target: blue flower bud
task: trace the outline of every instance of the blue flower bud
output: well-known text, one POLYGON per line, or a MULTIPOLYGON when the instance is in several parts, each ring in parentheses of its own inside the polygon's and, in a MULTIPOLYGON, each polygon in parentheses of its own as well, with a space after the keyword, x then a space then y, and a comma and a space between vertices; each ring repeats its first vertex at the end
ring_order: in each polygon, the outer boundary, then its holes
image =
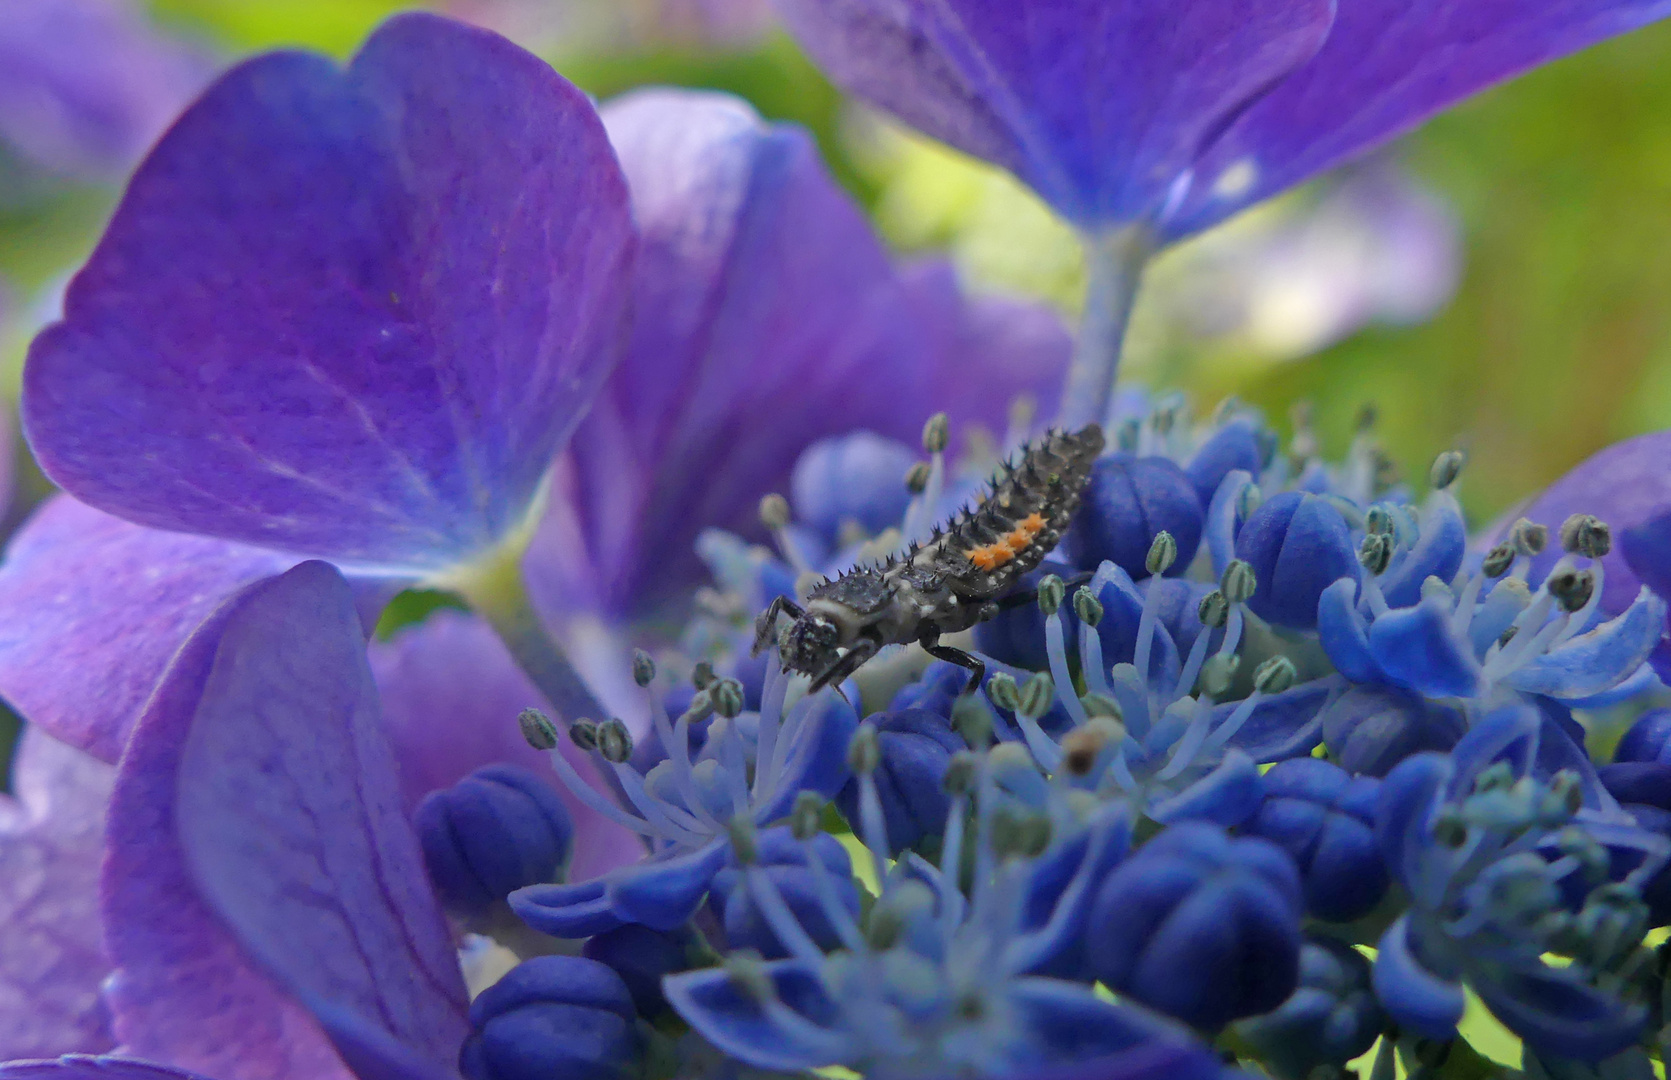
MULTIPOLYGON (((807 860, 807 846, 794 838, 788 828, 777 827, 759 832, 754 872, 768 875, 802 928, 820 947, 831 951, 842 943, 820 903, 817 884, 807 860)), ((730 949, 751 948, 767 959, 781 959, 789 954, 753 898, 745 871, 734 856, 728 853, 726 866, 713 877, 708 901, 724 927, 730 949)), ((828 881, 841 903, 857 918, 860 909, 850 859, 839 841, 827 834, 820 834, 810 843, 828 872, 828 881)))
POLYGON ((1237 1023, 1235 1032, 1253 1048, 1261 1060, 1287 1080, 1303 1080, 1314 1068, 1324 1065, 1340 1065, 1368 1051, 1386 1025, 1386 1017, 1372 990, 1370 961, 1349 945, 1329 939, 1308 940, 1301 949, 1299 988, 1273 1012, 1237 1023))
POLYGON ((1286 1000, 1297 986, 1302 896, 1300 878, 1289 856, 1278 846, 1257 837, 1231 838, 1217 826, 1187 821, 1169 827, 1117 867, 1100 883, 1087 918, 1084 942, 1088 973, 1117 992, 1204 1029, 1214 1029, 1233 1019, 1268 1012, 1286 1000))
POLYGON ((446 910, 466 920, 481 915, 517 888, 557 880, 568 860, 574 828, 566 808, 554 789, 534 773, 516 766, 496 764, 479 769, 450 787, 429 793, 416 808, 415 823, 428 873, 446 910))
POLYGON ((627 924, 618 928, 589 938, 582 947, 582 956, 607 965, 619 976, 628 990, 639 1016, 653 1018, 668 1007, 662 992, 662 978, 666 975, 688 970, 693 966, 692 953, 697 944, 694 933, 683 927, 668 931, 658 931, 638 924, 627 924))
POLYGON ((1383 777, 1399 762, 1421 751, 1449 751, 1467 730, 1467 721, 1459 710, 1398 688, 1356 686, 1336 700, 1323 715, 1323 738, 1332 756, 1348 773, 1383 777))
POLYGON ((1387 891, 1389 880, 1374 832, 1374 811, 1380 782, 1371 777, 1353 776, 1331 763, 1312 758, 1297 758, 1279 762, 1264 775, 1265 799, 1256 813, 1243 827, 1243 832, 1275 842, 1291 855, 1300 873, 1308 913, 1324 920, 1341 922, 1353 920, 1371 911, 1387 891))
POLYGON ((1343 577, 1360 578, 1362 571, 1347 523, 1338 509, 1323 497, 1300 492, 1284 492, 1265 501, 1244 524, 1236 540, 1236 555, 1253 566, 1258 586, 1248 606, 1269 622, 1299 629, 1316 627, 1318 600, 1327 587, 1343 577))
POLYGON ((1081 507, 1067 536, 1067 548, 1078 565, 1091 569, 1107 559, 1117 563, 1136 581, 1148 576, 1147 560, 1156 535, 1165 530, 1176 542, 1176 557, 1167 571, 1175 576, 1187 569, 1198 548, 1203 529, 1204 509, 1188 477, 1171 459, 1115 454, 1096 462, 1081 507))
MULTIPOLYGON (((947 718, 926 709, 908 709, 871 716, 868 721, 877 726, 882 764, 873 775, 881 804, 891 855, 896 855, 944 832, 950 802, 942 784, 951 755, 967 748, 963 738, 950 728, 947 718)), ((858 821, 859 783, 855 777, 836 795, 835 803, 849 821, 858 821)))
POLYGON ((1628 729, 1618 742, 1613 758, 1614 762, 1650 762, 1659 761, 1671 764, 1671 709, 1660 708, 1647 711, 1628 729))
POLYGON ((1262 444, 1256 424, 1248 417, 1238 417, 1224 424, 1200 446, 1184 470, 1195 490, 1201 506, 1207 506, 1226 476, 1233 470, 1243 470, 1258 479, 1268 458, 1267 447, 1262 444))
POLYGON ((814 442, 802 453, 793 470, 790 489, 799 519, 831 541, 838 539, 842 523, 855 520, 871 536, 900 521, 912 497, 905 486, 905 476, 919 455, 907 445, 865 430, 814 442))
POLYGON ((632 997, 619 975, 607 965, 581 957, 554 955, 533 958, 520 964, 476 998, 468 1012, 472 1031, 463 1043, 459 1068, 469 1080, 620 1080, 637 1066, 642 1050, 632 997))

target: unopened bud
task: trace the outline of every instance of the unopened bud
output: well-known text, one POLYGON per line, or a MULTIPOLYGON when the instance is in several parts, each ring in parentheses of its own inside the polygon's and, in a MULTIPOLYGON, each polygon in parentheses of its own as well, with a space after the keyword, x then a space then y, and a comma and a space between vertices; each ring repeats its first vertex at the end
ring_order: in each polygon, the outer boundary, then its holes
POLYGON ((990 676, 985 688, 987 695, 994 705, 1000 709, 1011 712, 1018 711, 1020 696, 1018 687, 1014 677, 1002 671, 990 676))
POLYGON ((1592 515, 1574 514, 1563 523, 1560 534, 1564 550, 1594 559, 1607 555, 1611 549, 1611 535, 1609 526, 1592 515))
POLYGON ((655 678, 657 668, 654 660, 646 651, 639 649, 634 651, 632 667, 634 681, 641 688, 647 688, 655 678))
POLYGON ((1257 577, 1251 564, 1242 559, 1233 559, 1226 566, 1220 581, 1220 588, 1226 600, 1232 604, 1244 603, 1253 595, 1257 587, 1257 577))
POLYGON ((1215 699, 1222 696, 1228 691, 1240 665, 1240 658, 1238 654, 1216 654, 1208 659, 1203 666, 1199 681, 1202 691, 1208 696, 1215 699))
POLYGON ((1466 455, 1460 450, 1447 450, 1436 457, 1430 469, 1430 483, 1434 490, 1443 490, 1450 487, 1457 479, 1466 461, 1466 455))
POLYGON ((1285 656, 1279 655, 1270 658, 1259 665, 1254 674, 1254 685, 1257 691, 1268 694, 1279 694, 1291 687, 1297 676, 1297 670, 1292 661, 1285 656))
POLYGON ((880 764, 880 747, 876 728, 868 722, 860 724, 851 739, 848 750, 848 765, 853 772, 861 775, 873 772, 880 764))
POLYGON ((921 494, 926 488, 931 472, 931 467, 928 462, 917 461, 907 471, 905 478, 905 486, 912 495, 921 494))
POLYGON ((1495 579, 1500 577, 1510 569, 1516 556, 1516 550, 1512 545, 1505 543, 1493 547, 1485 556, 1482 562, 1482 570, 1487 577, 1495 579))
POLYGON ((734 678, 727 677, 717 679, 705 690, 716 714, 727 719, 733 719, 742 712, 745 704, 745 697, 743 685, 734 678))
POLYGON ((1512 525, 1510 533, 1510 541, 1520 555, 1535 556, 1541 553, 1547 545, 1548 531, 1546 526, 1532 522, 1525 518, 1520 518, 1512 525))
POLYGON ((1564 569, 1551 574, 1546 583, 1546 588, 1566 612, 1578 612, 1591 600, 1594 590, 1594 574, 1588 570, 1564 569))
POLYGON ((1178 558, 1178 546, 1175 539, 1169 531, 1161 530, 1153 539, 1147 555, 1145 565, 1149 574, 1155 576, 1162 575, 1171 568, 1178 558))
POLYGON ((791 512, 789 504, 782 494, 769 493, 762 497, 759 506, 760 521, 769 529, 774 531, 786 527, 791 521, 791 512))
POLYGON ((1391 535, 1394 531, 1394 520, 1391 510, 1383 504, 1377 503, 1369 508, 1365 515, 1365 526, 1368 533, 1375 535, 1391 535))
POLYGON ((633 751, 633 739, 625 725, 619 719, 612 719, 596 726, 596 740, 599 753, 607 761, 613 764, 623 764, 629 760, 633 751))
POLYGON ((1385 572, 1390 562, 1394 547, 1392 538, 1389 534, 1371 533, 1364 537, 1358 555, 1359 560, 1364 569, 1373 576, 1378 576, 1385 572))
POLYGON ((932 454, 941 453, 946 449, 949 441, 949 421, 946 413, 942 412, 933 415, 925 423, 922 435, 922 443, 924 450, 932 454))
POLYGON ((558 729, 551 719, 538 709, 528 708, 521 711, 518 716, 518 723, 524 739, 536 750, 550 750, 558 745, 558 729))
POLYGON ((1033 674, 1020 689, 1017 713, 1026 717, 1036 720, 1044 715, 1050 708, 1055 696, 1054 680, 1048 674, 1042 673, 1033 674))
POLYGON ((1082 586, 1074 593, 1073 602, 1074 611, 1079 620, 1087 626, 1096 627, 1100 622, 1104 613, 1104 606, 1092 591, 1087 587, 1082 586))
POLYGON ((1222 627, 1226 624, 1230 606, 1223 592, 1216 589, 1202 596, 1197 612, 1199 620, 1205 628, 1212 629, 1222 627))
POLYGON ((583 718, 575 721, 570 725, 568 733, 572 742, 584 752, 590 753, 598 749, 598 725, 588 719, 583 718))
POLYGON ((703 660, 695 664, 692 675, 692 684, 698 691, 705 690, 717 677, 711 662, 703 660))
POLYGON ((978 771, 979 759, 974 753, 961 749, 950 756, 942 782, 942 786, 946 793, 955 797, 968 794, 973 788, 978 771))

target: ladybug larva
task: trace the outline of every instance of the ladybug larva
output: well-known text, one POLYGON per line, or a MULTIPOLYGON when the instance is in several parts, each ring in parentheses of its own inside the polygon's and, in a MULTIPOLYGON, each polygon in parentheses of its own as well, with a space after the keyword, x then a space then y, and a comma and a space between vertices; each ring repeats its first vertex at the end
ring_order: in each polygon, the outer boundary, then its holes
POLYGON ((993 479, 990 495, 958 514, 927 541, 877 566, 858 567, 812 588, 803 607, 781 596, 756 620, 756 654, 773 640, 780 614, 787 613, 795 620, 777 637, 783 670, 811 675, 813 690, 844 680, 886 645, 918 642, 932 655, 969 669, 971 690, 983 680, 986 668, 980 658, 940 642, 942 635, 960 632, 1034 598, 1030 591, 1012 592, 1017 583, 1055 548, 1078 508, 1093 464, 1105 445, 1101 427, 1092 424, 1073 432, 1050 431, 1030 444, 993 479))

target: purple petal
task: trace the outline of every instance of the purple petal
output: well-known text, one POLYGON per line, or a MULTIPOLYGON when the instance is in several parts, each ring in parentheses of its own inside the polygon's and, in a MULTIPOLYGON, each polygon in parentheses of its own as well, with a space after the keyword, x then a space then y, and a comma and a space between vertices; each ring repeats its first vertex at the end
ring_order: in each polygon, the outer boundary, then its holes
POLYGON ((177 802, 179 845, 204 900, 255 960, 313 1011, 359 1076, 450 1075, 467 1029, 463 981, 450 935, 425 875, 419 846, 401 806, 396 763, 381 726, 376 687, 366 660, 361 626, 347 582, 329 565, 311 561, 254 587, 233 605, 195 709, 179 762, 177 802))
POLYGON ((12 798, 0 794, 0 1060, 109 1050, 114 1044, 99 987, 111 968, 99 943, 98 876, 105 831, 105 812, 115 771, 108 765, 51 738, 33 726, 23 733, 13 765, 12 798))
POLYGON ((966 302, 943 266, 895 271, 863 213, 827 174, 809 137, 797 128, 765 125, 743 102, 710 92, 639 91, 605 107, 605 118, 630 183, 642 241, 635 288, 636 319, 630 349, 577 434, 525 567, 541 609, 566 615, 583 606, 615 615, 639 613, 705 577, 693 545, 705 526, 758 534, 757 500, 768 491, 785 491, 799 452, 824 437, 864 428, 915 445, 927 416, 946 408, 956 428, 977 422, 1001 432, 1009 400, 1023 391, 1044 397, 1065 368, 1070 341, 1051 316, 1031 307, 966 302))
POLYGON ((1215 135, 1249 102, 1316 52, 1329 29, 1334 7, 1328 0, 1292 0, 1249 6, 1216 3, 1108 2, 1104 0, 779 0, 790 29, 838 83, 940 140, 1010 169, 1076 224, 1091 228, 1146 218, 1160 210, 1171 188, 1215 135))
POLYGON ((111 802, 100 901, 107 950, 115 970, 106 991, 114 1016, 114 1033, 128 1052, 226 1080, 348 1080, 349 1075, 314 1018, 256 967, 214 911, 201 898, 177 838, 176 791, 182 752, 225 625, 262 586, 258 583, 215 611, 182 647, 137 724, 119 768, 111 802))
POLYGON ((53 1060, 16 1061, 0 1063, 0 1080, 207 1080, 197 1074, 154 1063, 119 1057, 69 1055, 53 1060))
POLYGON ((0 28, 0 137, 39 167, 58 173, 93 179, 113 179, 129 167, 207 79, 208 63, 146 25, 140 6, 120 0, 9 0, 0 28))
POLYGON ((1341 3, 1332 31, 1318 54, 1245 112, 1199 161, 1189 197, 1166 227, 1171 239, 1195 232, 1413 127, 1454 102, 1527 69, 1671 14, 1668 0, 1353 0, 1341 3))
MULTIPOLYGON (((553 780, 576 826, 569 880, 583 881, 644 857, 644 848, 636 836, 594 812, 559 786, 545 754, 528 746, 515 719, 524 707, 551 709, 485 623, 462 612, 440 611, 421 624, 402 631, 386 644, 372 644, 369 658, 379 686, 387 731, 399 765, 403 805, 409 814, 425 793, 448 787, 481 766, 502 762, 520 765, 553 780)), ((593 775, 593 763, 565 738, 562 748, 582 777, 593 775)))
POLYGON ((1568 701, 1596 695, 1629 679, 1646 661, 1660 641, 1666 622, 1666 603, 1647 590, 1642 592, 1638 600, 1619 616, 1523 665, 1503 680, 1505 684, 1527 693, 1539 693, 1568 701))
POLYGON ((66 295, 66 320, 37 337, 25 374, 24 425, 45 471, 83 501, 141 524, 206 534, 376 567, 439 569, 485 550, 521 523, 546 472, 607 372, 619 341, 632 241, 625 190, 592 105, 544 63, 494 35, 424 14, 386 22, 345 71, 312 54, 275 53, 235 67, 190 108, 139 169, 102 242, 66 295))
POLYGON ((1421 964, 1409 940, 1408 916, 1401 916, 1380 939, 1378 955, 1373 970, 1373 982, 1376 994, 1389 1013, 1403 1027, 1432 1039, 1453 1038, 1465 1008, 1465 998, 1460 986, 1433 973, 1421 964))
MULTIPOLYGON (((1613 445, 1590 457, 1549 487, 1521 513, 1530 520, 1548 525, 1553 533, 1573 513, 1592 514, 1611 525, 1616 543, 1602 561, 1605 571, 1600 609, 1606 618, 1621 614, 1635 599, 1642 583, 1627 561, 1628 538, 1621 544, 1620 535, 1671 510, 1671 430, 1632 438, 1613 445)), ((1540 581, 1562 554, 1558 544, 1552 543, 1533 562, 1531 580, 1540 581)))

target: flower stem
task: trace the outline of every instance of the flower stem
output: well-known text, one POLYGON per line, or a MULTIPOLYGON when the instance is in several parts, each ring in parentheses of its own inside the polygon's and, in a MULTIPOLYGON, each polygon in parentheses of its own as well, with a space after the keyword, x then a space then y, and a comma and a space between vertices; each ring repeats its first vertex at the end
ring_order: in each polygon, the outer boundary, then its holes
POLYGON ((1131 226, 1111 232, 1085 236, 1086 293, 1077 344, 1064 388, 1060 414, 1062 426, 1073 430, 1090 423, 1107 424, 1127 326, 1143 268, 1151 252, 1151 239, 1143 227, 1131 226))
POLYGON ((608 715, 557 643, 551 637, 528 600, 519 565, 526 544, 507 543, 480 562, 453 572, 442 584, 462 595, 474 611, 493 627, 520 666, 566 724, 581 718, 605 719, 608 715))

